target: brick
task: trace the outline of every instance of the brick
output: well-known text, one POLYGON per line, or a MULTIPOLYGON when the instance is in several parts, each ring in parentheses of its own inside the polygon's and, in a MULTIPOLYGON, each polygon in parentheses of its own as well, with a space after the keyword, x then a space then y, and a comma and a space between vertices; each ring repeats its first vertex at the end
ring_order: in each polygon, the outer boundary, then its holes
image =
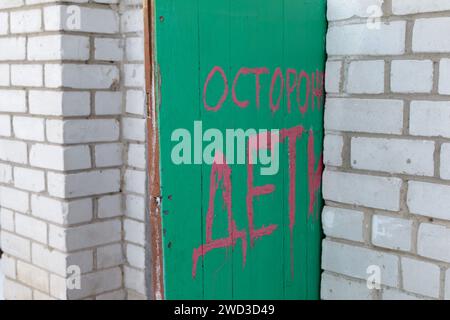
POLYGON ((8 48, 8 50, 0 50, 0 60, 24 60, 25 58, 26 46, 26 42, 25 37, 11 37, 7 38, 0 38, 0 48, 8 48))
POLYGON ((31 200, 31 212, 33 216, 55 223, 63 225, 72 225, 91 221, 93 214, 93 207, 91 199, 83 199, 71 201, 63 201, 40 195, 32 195, 31 200))
POLYGON ((5 253, 9 255, 26 261, 30 261, 31 259, 30 241, 11 233, 9 233, 4 230, 0 234, 1 237, 2 249, 5 253))
POLYGON ((330 130, 358 132, 401 134, 403 126, 403 102, 399 100, 365 99, 350 99, 328 98, 326 102, 325 113, 325 129, 330 130))
POLYGON ((364 219, 364 213, 360 211, 344 209, 335 207, 325 206, 322 212, 322 221, 324 232, 328 237, 332 237, 346 239, 348 240, 361 242, 363 241, 364 219))
POLYGON ((29 33, 38 32, 42 30, 42 13, 40 9, 32 9, 34 10, 14 11, 10 12, 10 27, 11 33, 29 33))
POLYGON ((412 101, 410 108, 410 128, 409 130, 411 135, 420 136, 435 136, 450 137, 450 126, 447 125, 450 120, 450 102, 444 101, 412 101))
POLYGON ((372 56, 379 55, 399 55, 405 53, 405 38, 406 22, 402 21, 398 21, 387 24, 381 22, 380 29, 369 29, 366 24, 354 24, 348 25, 330 26, 327 35, 327 52, 331 55, 368 55, 372 56))
POLYGON ((112 195, 104 196, 98 199, 98 206, 97 204, 98 212, 98 217, 101 218, 108 218, 120 216, 122 215, 122 198, 121 194, 116 194, 118 195, 112 195))
POLYGON ((141 119, 129 118, 126 117, 122 119, 122 126, 123 138, 129 140, 142 141, 142 142, 146 140, 145 133, 145 119, 141 119))
POLYGON ((348 19, 354 17, 368 17, 371 15, 371 11, 367 10, 372 6, 375 6, 381 8, 384 0, 328 0, 327 3, 328 10, 327 11, 327 19, 331 21, 336 20, 341 20, 348 19))
POLYGON ((137 87, 141 88, 145 86, 145 70, 144 65, 140 64, 125 64, 124 69, 124 82, 125 86, 132 87, 137 87))
POLYGON ((66 175, 57 173, 49 172, 47 177, 48 185, 48 191, 50 195, 61 198, 72 198, 100 194, 119 192, 120 188, 120 170, 116 169, 111 169, 109 170, 84 172, 66 175))
POLYGON ((126 33, 131 32, 138 32, 143 31, 143 18, 142 11, 138 9, 134 10, 127 10, 123 13, 121 21, 121 28, 122 32, 126 33))
POLYGON ((22 90, 0 90, 0 112, 13 112, 15 113, 26 112, 26 92, 22 90))
POLYGON ((131 143, 128 145, 127 162, 128 166, 144 169, 146 168, 146 150, 145 145, 141 144, 135 144, 131 143))
POLYGON ((450 52, 450 40, 447 35, 447 31, 450 27, 450 18, 446 17, 440 18, 429 18, 419 19, 415 20, 413 31, 412 44, 412 48, 414 52, 450 52))
POLYGON ((123 58, 123 50, 124 44, 122 39, 108 38, 95 38, 95 60, 117 61, 121 61, 123 58))
POLYGON ((126 295, 124 290, 117 290, 115 291, 114 291, 106 293, 99 295, 96 296, 96 300, 120 300, 125 300, 126 296, 126 295))
POLYGON ((422 300, 419 298, 409 293, 392 288, 383 288, 382 293, 381 299, 384 300, 422 300))
POLYGON ((450 180, 450 145, 449 143, 445 143, 441 145, 440 160, 440 176, 441 178, 446 180, 450 180))
POLYGON ((129 90, 127 91, 126 100, 126 112, 132 114, 140 115, 144 115, 145 113, 145 92, 140 90, 129 90))
POLYGON ((450 95, 450 59, 443 59, 440 61, 439 68, 440 68, 439 73, 439 83, 438 90, 439 94, 450 95))
POLYGON ((104 268, 108 268, 118 266, 120 266, 124 261, 122 250, 122 244, 113 244, 106 246, 99 247, 96 249, 97 255, 97 268, 101 269, 104 268))
POLYGON ((122 157, 122 143, 115 143, 113 144, 99 144, 95 146, 95 162, 97 167, 104 167, 119 166, 123 164, 122 157))
POLYGON ((15 219, 16 221, 16 233, 23 236, 27 237, 39 242, 46 244, 47 242, 47 225, 46 223, 26 215, 18 214, 16 213, 15 219))
POLYGON ((336 135, 326 134, 324 141, 324 152, 323 150, 324 158, 324 164, 332 166, 342 166, 342 152, 344 143, 342 136, 336 135))
POLYGON ((140 294, 144 295, 146 294, 145 281, 145 276, 144 272, 136 269, 125 266, 124 269, 124 278, 125 287, 133 290, 140 294))
POLYGON ((35 192, 41 192, 46 189, 45 180, 45 176, 44 171, 25 168, 15 167, 14 170, 14 186, 17 188, 35 192))
POLYGON ((143 197, 137 195, 127 194, 125 198, 125 214, 126 216, 143 222, 145 217, 145 202, 143 197))
POLYGON ((60 146, 41 144, 33 144, 30 149, 30 165, 37 167, 63 171, 83 169, 91 168, 90 150, 88 146, 60 146))
POLYGON ((401 260, 403 284, 404 290, 431 297, 437 298, 439 297, 440 279, 440 270, 439 266, 430 263, 404 257, 401 260))
POLYGON ((15 227, 14 218, 14 212, 10 210, 4 208, 0 208, 0 225, 3 230, 8 230, 6 231, 14 232, 14 225, 15 227))
POLYGON ((325 199, 345 203, 364 206, 368 207, 395 211, 399 210, 400 200, 400 190, 402 182, 399 178, 389 178, 349 173, 338 172, 326 170, 323 177, 323 194, 325 199), (355 192, 355 190, 364 190, 364 192, 355 192))
POLYGON ((446 300, 450 300, 450 269, 447 269, 446 273, 445 274, 445 298, 446 300))
POLYGON ((410 212, 414 214, 447 220, 450 220, 450 213, 448 210, 448 203, 450 203, 450 186, 439 184, 414 181, 409 181, 408 186, 407 204, 410 212))
POLYGON ((28 60, 32 61, 53 60, 88 60, 90 55, 89 50, 90 47, 89 42, 89 37, 70 35, 47 35, 43 36, 28 37, 28 47, 27 54, 28 60))
POLYGON ((395 139, 360 138, 358 137, 351 140, 351 163, 353 168, 387 172, 392 173, 400 173, 424 176, 434 176, 434 142, 430 141, 405 140, 395 139))
POLYGON ((8 115, 0 115, 0 136, 8 137, 11 136, 11 117, 8 115))
POLYGON ((127 244, 126 247, 126 254, 127 260, 130 265, 130 266, 142 269, 146 268, 145 267, 145 249, 142 247, 137 246, 132 244, 127 244))
POLYGON ((394 14, 399 15, 415 14, 419 13, 443 11, 450 10, 450 3, 446 0, 433 0, 429 1, 417 0, 393 0, 392 5, 392 10, 394 14))
POLYGON ((372 218, 372 243, 376 246, 404 251, 411 251, 412 220, 403 219, 380 215, 374 215, 372 218))
MULTIPOLYGON (((5 293, 5 299, 8 300, 32 300, 32 291, 30 288, 9 279, 5 279, 3 289, 5 293)), ((9 1, 11 0, 6 0, 9 1)))
POLYGON ((9 23, 8 25, 9 19, 8 12, 0 12, 0 35, 4 35, 8 33, 9 29, 9 23))
POLYGON ((48 293, 49 291, 49 276, 47 272, 32 265, 18 260, 17 265, 17 278, 22 282, 43 292, 48 293))
POLYGON ((97 92, 95 96, 95 113, 99 115, 114 115, 122 113, 122 92, 97 92))
POLYGON ((108 221, 88 224, 69 228, 63 228, 52 225, 50 225, 49 232, 49 245, 59 250, 71 252, 76 250, 88 248, 110 243, 120 241, 121 239, 121 224, 120 220, 110 220, 108 221))
POLYGON ((126 56, 128 61, 144 61, 144 42, 142 37, 128 37, 126 40, 126 56))
POLYGON ((89 120, 47 120, 46 124, 47 126, 47 138, 50 142, 67 144, 74 143, 104 142, 115 141, 119 140, 119 124, 117 120, 111 119, 93 119, 89 120))
POLYGON ((12 279, 16 279, 16 259, 13 258, 3 253, 1 261, 1 271, 3 274, 5 276, 12 279))
POLYGON ((11 209, 16 211, 23 212, 27 212, 29 209, 29 204, 28 193, 26 192, 11 188, 8 187, 0 186, 0 206, 11 209))
POLYGON ((64 87, 78 89, 109 89, 118 85, 119 81, 119 71, 117 67, 113 65, 97 65, 91 64, 87 65, 83 64, 45 64, 45 86, 51 88, 59 88, 64 87))
POLYGON ((124 182, 124 190, 144 195, 145 194, 146 186, 146 173, 143 171, 133 170, 129 169, 125 171, 124 182))
POLYGON ((393 92, 408 93, 430 93, 433 86, 433 62, 429 60, 394 60, 391 64, 391 89, 393 92))
POLYGON ((145 245, 145 224, 140 222, 129 219, 125 219, 124 222, 124 230, 125 234, 124 237, 125 241, 128 241, 137 244, 141 245, 145 245))
POLYGON ((446 262, 450 262, 450 252, 448 249, 448 245, 450 242, 450 229, 444 226, 425 223, 423 223, 419 226, 418 239, 418 254, 421 256, 426 257, 437 260, 446 262))
POLYGON ((379 94, 384 92, 384 61, 380 60, 374 61, 354 61, 350 63, 348 71, 346 91, 349 93, 360 94, 379 94))
POLYGON ((372 300, 372 293, 370 289, 368 289, 366 282, 362 281, 352 280, 337 276, 336 276, 326 272, 322 273, 321 286, 321 300, 372 300))
MULTIPOLYGON (((6 87, 10 86, 10 66, 7 64, 0 64, 0 86, 4 86, 6 87)), ((1 12, 0 14, 0 24, 1 22, 1 12)))
POLYGON ((29 93, 29 110, 31 114, 54 116, 85 116, 90 114, 90 97, 89 93, 85 92, 38 91, 31 90, 29 93))
POLYGON ((40 118, 28 117, 19 117, 15 116, 17 117, 13 117, 13 127, 16 138, 25 140, 38 141, 43 141, 45 138, 45 134, 44 119, 40 118))
POLYGON ((9 184, 13 182, 12 173, 12 167, 9 165, 4 164, 0 164, 0 182, 9 184))
POLYGON ((328 240, 323 240, 322 259, 322 267, 324 270, 338 273, 355 278, 366 280, 369 275, 366 270, 370 266, 378 266, 381 271, 380 283, 383 284, 394 287, 398 286, 398 275, 399 258, 392 254, 335 242, 328 240))

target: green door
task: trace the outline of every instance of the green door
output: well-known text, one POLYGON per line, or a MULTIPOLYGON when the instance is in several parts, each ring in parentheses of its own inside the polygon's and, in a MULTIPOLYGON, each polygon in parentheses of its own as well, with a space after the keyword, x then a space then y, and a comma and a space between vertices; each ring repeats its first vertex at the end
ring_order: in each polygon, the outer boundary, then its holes
POLYGON ((160 151, 160 161, 162 233, 162 269, 163 297, 167 299, 319 299, 321 226, 320 222, 323 125, 324 79, 325 0, 155 0, 155 70, 160 151))

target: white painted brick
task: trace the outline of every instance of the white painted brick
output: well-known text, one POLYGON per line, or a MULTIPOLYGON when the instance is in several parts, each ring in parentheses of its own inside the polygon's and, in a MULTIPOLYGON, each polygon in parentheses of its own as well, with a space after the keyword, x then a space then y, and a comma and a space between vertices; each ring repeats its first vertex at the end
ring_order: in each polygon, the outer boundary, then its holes
POLYGON ((16 225, 16 233, 23 236, 27 237, 42 243, 47 243, 47 224, 43 222, 32 217, 16 213, 15 217, 16 225))
POLYGON ((22 90, 0 90, 0 112, 13 112, 17 113, 26 111, 26 92, 22 90))
POLYGON ((12 173, 12 168, 10 165, 4 164, 0 164, 0 182, 9 184, 13 182, 12 173))
POLYGON ((403 102, 399 100, 363 99, 344 99, 328 98, 326 102, 325 113, 325 129, 330 130, 359 132, 380 133, 401 134, 403 126, 403 102))
POLYGON ((122 119, 122 128, 123 138, 128 140, 145 141, 146 137, 146 124, 145 119, 141 119, 129 118, 126 117, 122 119))
POLYGON ((32 265, 18 260, 17 265, 17 278, 22 282, 32 287, 47 293, 49 292, 49 276, 47 272, 32 265))
POLYGON ((381 271, 381 275, 380 283, 394 287, 398 287, 398 272, 399 258, 392 254, 373 250, 330 241, 331 240, 323 240, 322 259, 322 268, 325 270, 338 273, 355 278, 366 280, 368 276, 367 269, 371 265, 379 266, 381 271))
POLYGON ((27 53, 29 61, 52 60, 89 60, 89 37, 70 35, 46 35, 44 36, 28 37, 28 49, 27 53))
POLYGON ((27 162, 27 148, 25 143, 20 141, 4 140, 0 140, 0 159, 4 161, 12 162, 21 163, 23 164, 27 162))
POLYGON ((30 163, 32 166, 56 170, 71 170, 86 169, 91 167, 90 150, 88 146, 60 146, 41 144, 33 144, 30 149, 30 163))
POLYGON ((344 209, 335 207, 325 206, 322 212, 322 222, 325 235, 332 237, 345 239, 355 241, 361 242, 365 239, 363 238, 364 220, 364 213, 360 211, 344 209))
POLYGON ((369 29, 366 24, 355 24, 329 27, 327 35, 327 52, 331 55, 392 55, 403 54, 405 51, 405 38, 406 22, 402 21, 396 21, 398 22, 382 23, 379 29, 369 29))
POLYGON ((372 243, 377 246, 398 250, 407 251, 411 250, 412 220, 403 219, 380 215, 374 215, 372 218, 372 243))
POLYGON ((145 251, 143 247, 141 247, 131 244, 127 244, 126 247, 126 252, 127 260, 130 265, 130 266, 142 269, 146 268, 145 267, 145 251))
POLYGON ((140 222, 129 219, 125 219, 124 222, 124 233, 125 231, 124 239, 127 241, 138 244, 143 245, 145 245, 145 224, 140 222))
POLYGON ((93 216, 93 208, 91 199, 81 199, 67 202, 50 198, 40 195, 32 195, 31 200, 31 212, 33 216, 59 224, 64 225, 71 225, 90 221, 93 216))
POLYGON ((145 194, 146 186, 146 173, 145 171, 141 171, 128 169, 125 173, 124 180, 124 190, 144 195, 145 194))
POLYGON ((95 113, 99 115, 114 115, 122 113, 122 92, 97 92, 95 96, 95 113))
POLYGON ((15 167, 14 170, 14 184, 16 188, 37 192, 41 192, 46 189, 45 182, 45 176, 44 171, 31 169, 27 168, 15 167))
POLYGON ((434 12, 450 10, 450 2, 447 0, 429 0, 425 1, 421 0, 393 0, 392 5, 392 10, 394 14, 399 15, 415 14, 419 13, 430 12, 434 12))
POLYGON ((126 39, 126 56, 128 61, 143 61, 144 59, 144 42, 142 37, 130 37, 126 39))
POLYGON ((323 194, 325 199, 345 203, 360 205, 368 207, 395 211, 399 210, 400 200, 400 190, 402 182, 401 179, 372 176, 358 174, 338 172, 326 170, 323 177, 323 194), (364 190, 364 192, 355 192, 355 190, 364 190))
POLYGON ((430 93, 433 85, 433 62, 428 60, 396 60, 391 62, 391 89, 393 92, 408 93, 414 93, 418 92, 423 93, 430 93))
POLYGON ((123 13, 121 23, 121 30, 126 33, 129 32, 136 32, 143 31, 143 17, 142 10, 136 9, 138 10, 128 10, 123 13))
POLYGON ((327 134, 324 139, 324 152, 323 150, 324 158, 324 164, 332 166, 342 166, 342 152, 344 143, 342 136, 327 134))
POLYGON ((16 138, 25 140, 40 141, 44 141, 45 137, 44 119, 40 118, 28 117, 13 117, 13 127, 16 138))
POLYGON ((43 69, 42 65, 34 65, 28 64, 30 65, 11 65, 11 81, 12 85, 18 86, 39 87, 43 86, 43 69))
POLYGON ((97 65, 89 64, 91 65, 73 64, 45 64, 45 86, 51 88, 56 88, 65 87, 79 89, 107 89, 116 86, 119 81, 119 71, 117 67, 113 65, 97 65))
POLYGON ((409 293, 392 288, 383 288, 382 292, 382 296, 381 299, 384 300, 422 300, 419 298, 409 293))
POLYGON ((147 294, 146 293, 145 282, 145 276, 144 272, 136 269, 125 266, 124 269, 124 275, 125 287, 134 290, 139 293, 143 295, 147 294))
POLYGON ((12 279, 16 279, 16 260, 13 258, 5 254, 2 255, 1 264, 1 271, 3 274, 4 275, 12 279))
POLYGON ((117 141, 119 137, 119 124, 117 120, 111 119, 92 119, 90 120, 47 120, 46 124, 47 126, 47 137, 50 142, 70 144, 71 143, 107 142, 112 141, 117 141))
POLYGON ((77 227, 65 228, 58 227, 54 225, 50 225, 49 230, 49 244, 50 246, 62 251, 73 251, 101 245, 119 241, 121 240, 121 224, 120 220, 109 220, 109 221, 94 223, 83 225, 77 227))
POLYGON ((0 12, 0 35, 4 35, 8 33, 9 27, 9 19, 8 12, 0 12))
POLYGON ((403 257, 401 260, 403 283, 403 288, 407 291, 431 297, 437 298, 439 297, 440 279, 440 268, 436 265, 414 259, 403 257))
POLYGON ((363 93, 370 94, 378 94, 384 92, 384 61, 380 60, 375 61, 355 61, 351 62, 349 66, 347 80, 347 84, 346 88, 348 93, 363 94, 363 93))
MULTIPOLYGON (((9 279, 5 279, 3 289, 5 293, 5 299, 8 300, 32 300, 32 290, 28 287, 18 283, 9 279)), ((12 1, 10 0, 5 0, 8 1, 12 1)))
POLYGON ((368 9, 374 6, 381 8, 384 0, 327 0, 327 19, 332 21, 333 20, 341 20, 350 18, 355 17, 367 17, 372 16, 373 12, 368 9))
POLYGON ((57 173, 49 172, 47 177, 49 194, 56 197, 65 198, 69 198, 108 193, 119 192, 120 188, 120 170, 116 169, 111 169, 109 170, 85 172, 65 175, 57 173))
POLYGON ((90 114, 90 96, 88 92, 73 92, 51 91, 35 91, 31 90, 29 93, 29 110, 31 114, 55 116, 85 116, 90 114))
POLYGON ((54 298, 46 294, 39 292, 41 291, 33 290, 33 300, 40 301, 56 300, 56 298, 54 298))
POLYGON ((0 50, 0 60, 25 60, 26 45, 26 41, 24 37, 11 37, 9 38, 0 38, 0 48, 8 48, 8 50, 0 50))
POLYGON ((450 270, 449 268, 446 272, 445 277, 445 298, 446 300, 450 300, 450 270))
POLYGON ((325 88, 327 93, 338 93, 340 90, 341 74, 342 66, 342 62, 338 61, 328 61, 326 62, 325 83, 325 88))
POLYGON ((8 115, 0 115, 0 136, 7 136, 5 137, 11 136, 11 117, 8 115))
POLYGON ((443 59, 440 61, 439 68, 440 68, 439 73, 439 85, 438 90, 440 94, 450 95, 450 59, 443 59))
POLYGON ((95 8, 79 7, 79 20, 76 16, 77 12, 73 11, 73 7, 63 6, 59 5, 57 6, 49 6, 44 8, 44 20, 45 30, 50 31, 58 31, 62 30, 69 31, 90 32, 99 33, 117 33, 119 30, 119 18, 117 13, 111 9, 99 9, 95 8))
POLYGON ((125 300, 126 296, 125 291, 123 290, 116 290, 118 291, 114 291, 103 294, 96 296, 96 300, 120 300, 125 300))
POLYGON ((350 280, 342 277, 338 277, 334 275, 325 272, 322 274, 321 287, 321 300, 372 300, 372 294, 371 290, 369 290, 365 281, 350 280))
MULTIPOLYGON (((6 86, 6 87, 10 85, 10 66, 7 64, 0 64, 0 86, 6 86)), ((0 16, 1 18, 1 13, 0 16)))
POLYGON ((144 115, 145 113, 145 92, 141 90, 129 90, 128 92, 127 90, 126 101, 126 112, 128 113, 140 115, 144 115))
POLYGON ((6 208, 21 212, 27 212, 29 209, 29 204, 28 193, 26 192, 11 188, 2 186, 0 186, 0 205, 6 208))
POLYGON ((450 242, 450 228, 445 227, 445 226, 423 223, 419 226, 418 239, 418 254, 422 256, 437 260, 446 262, 450 262, 450 250, 448 250, 448 245, 450 242))
POLYGON ((124 45, 122 39, 106 38, 95 38, 95 60, 120 61, 123 59, 123 49, 124 45))
POLYGON ((447 35, 447 31, 450 27, 450 17, 443 17, 441 18, 429 18, 419 19, 415 20, 413 32, 412 44, 412 48, 414 52, 450 52, 450 40, 447 35))
POLYGON ((95 161, 97 167, 102 167, 119 166, 123 164, 122 157, 122 143, 115 143, 113 144, 100 144, 95 146, 95 161))
POLYGON ((34 10, 14 11, 10 12, 10 27, 11 33, 27 33, 38 32, 42 30, 42 13, 40 9, 32 9, 34 10))
POLYGON ((440 176, 441 178, 446 180, 450 180, 450 145, 449 143, 445 143, 441 145, 440 160, 440 176))
POLYGON ((9 255, 26 261, 30 261, 31 259, 30 241, 11 233, 5 232, 3 229, 1 233, 0 232, 2 246, 2 250, 9 255))
POLYGON ((14 224, 15 226, 14 219, 14 212, 10 210, 4 208, 0 208, 0 225, 3 230, 8 230, 6 231, 14 232, 14 224))
POLYGON ((450 102, 444 101, 412 101, 410 108, 410 134, 418 136, 435 136, 450 137, 450 127, 448 124, 450 120, 450 102))
POLYGON ((98 217, 101 218, 108 218, 120 216, 122 215, 122 198, 121 194, 116 194, 118 195, 105 196, 98 199, 98 217))
POLYGON ((359 138, 352 138, 351 143, 351 163, 353 168, 388 172, 393 173, 401 173, 425 176, 434 176, 434 142, 430 141, 405 140, 395 139, 359 138))
POLYGON ((136 144, 130 143, 128 146, 127 162, 128 166, 144 169, 146 168, 146 150, 145 145, 141 144, 136 144))
POLYGON ((127 194, 125 200, 125 212, 126 216, 142 221, 144 221, 145 217, 145 202, 144 197, 130 194, 127 194))
POLYGON ((104 268, 108 268, 121 265, 124 261, 122 250, 122 244, 113 244, 106 246, 100 247, 96 249, 97 255, 97 268, 101 269, 104 268))
POLYGON ((450 186, 433 183, 420 182, 416 181, 410 181, 408 184, 408 191, 407 202, 409 210, 412 213, 435 218, 447 220, 450 220, 450 213, 448 210, 448 205, 450 202, 450 186))
POLYGON ((126 64, 124 67, 124 82, 125 86, 132 87, 139 87, 141 88, 145 86, 145 69, 143 64, 126 64))
POLYGON ((39 267, 62 276, 67 276, 67 268, 72 265, 76 265, 80 268, 82 273, 91 272, 93 269, 93 251, 82 251, 70 254, 64 253, 58 251, 36 243, 32 243, 32 263, 39 267))

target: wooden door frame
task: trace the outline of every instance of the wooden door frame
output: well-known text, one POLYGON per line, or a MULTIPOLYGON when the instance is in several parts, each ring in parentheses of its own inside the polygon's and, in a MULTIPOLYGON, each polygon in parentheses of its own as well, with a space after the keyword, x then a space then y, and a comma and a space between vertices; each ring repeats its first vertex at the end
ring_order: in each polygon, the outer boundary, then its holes
POLYGON ((164 300, 164 287, 162 241, 161 196, 160 173, 160 156, 159 133, 156 92, 159 87, 158 82, 158 78, 155 73, 155 42, 154 9, 155 9, 154 0, 143 0, 144 26, 145 71, 146 91, 147 121, 147 153, 148 199, 148 207, 149 220, 148 218, 149 227, 145 230, 149 230, 150 250, 150 275, 151 279, 150 298, 156 300, 164 300))

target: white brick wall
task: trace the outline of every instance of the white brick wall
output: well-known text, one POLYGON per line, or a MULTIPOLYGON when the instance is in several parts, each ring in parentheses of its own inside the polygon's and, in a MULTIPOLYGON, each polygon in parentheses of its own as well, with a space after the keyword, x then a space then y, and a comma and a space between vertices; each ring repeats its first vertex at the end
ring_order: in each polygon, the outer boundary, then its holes
POLYGON ((325 236, 322 259, 322 299, 450 299, 450 185, 450 104, 448 97, 450 93, 450 42, 448 35, 450 24, 450 0, 328 0, 328 12, 329 28, 327 38, 328 57, 326 83, 325 131, 323 193, 326 203, 322 213, 325 236), (368 287, 365 282, 371 279, 378 266, 382 282, 379 288, 368 287), (376 20, 377 6, 379 15, 378 25, 376 20))
POLYGON ((149 297, 147 256, 148 252, 146 224, 146 130, 142 1, 118 0, 66 0, 62 6, 59 0, 0 0, 0 233, 5 279, 4 290, 6 299, 145 299, 149 297), (81 290, 72 290, 67 287, 67 268, 74 265, 79 266, 81 271, 81 290), (80 8, 81 21, 73 20, 73 8, 80 8))

